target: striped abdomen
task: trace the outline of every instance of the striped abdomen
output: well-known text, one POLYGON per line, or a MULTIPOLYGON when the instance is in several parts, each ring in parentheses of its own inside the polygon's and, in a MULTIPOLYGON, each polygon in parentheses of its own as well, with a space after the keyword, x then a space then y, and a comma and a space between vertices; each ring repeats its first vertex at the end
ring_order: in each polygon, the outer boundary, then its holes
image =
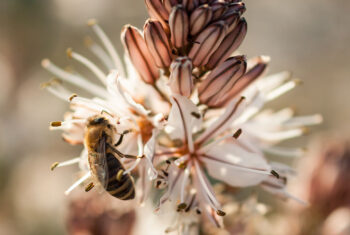
POLYGON ((117 180, 117 175, 119 171, 120 170, 124 170, 123 166, 122 165, 118 159, 111 153, 107 153, 106 155, 106 159, 108 171, 106 172, 108 181, 106 188, 107 191, 113 196, 119 198, 117 199, 126 200, 134 199, 135 195, 134 184, 133 180, 129 174, 126 174, 122 176, 120 180, 117 180))

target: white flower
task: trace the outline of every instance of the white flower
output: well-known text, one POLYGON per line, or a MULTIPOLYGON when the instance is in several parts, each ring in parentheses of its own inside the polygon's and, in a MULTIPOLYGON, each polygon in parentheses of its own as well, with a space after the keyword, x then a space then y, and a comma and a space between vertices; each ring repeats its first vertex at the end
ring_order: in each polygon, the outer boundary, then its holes
MULTIPOLYGON (((47 59, 43 60, 42 66, 58 78, 43 85, 52 93, 63 100, 70 102, 70 107, 73 111, 66 114, 63 122, 51 122, 51 129, 56 130, 63 130, 63 138, 69 143, 74 145, 79 144, 83 144, 86 122, 89 117, 99 114, 104 116, 108 119, 110 123, 116 126, 118 135, 124 139, 118 147, 121 152, 138 156, 137 160, 129 159, 121 159, 126 169, 125 174, 129 173, 140 164, 139 170, 142 177, 139 182, 147 181, 147 184, 141 183, 142 187, 142 192, 149 191, 150 184, 148 181, 156 176, 157 173, 153 166, 152 161, 154 153, 155 142, 155 138, 157 134, 157 128, 162 128, 163 117, 162 114, 154 115, 142 105, 144 104, 151 105, 152 110, 167 110, 167 105, 162 104, 156 99, 150 99, 157 96, 135 73, 132 66, 126 57, 125 61, 128 69, 127 73, 130 77, 127 77, 121 62, 114 48, 107 37, 99 26, 93 21, 88 22, 100 39, 108 53, 103 49, 93 42, 89 41, 89 47, 94 54, 101 60, 110 71, 107 75, 91 61, 70 49, 66 50, 69 57, 78 61, 88 68, 99 79, 103 86, 92 83, 87 80, 78 74, 65 71, 55 65, 47 59), (64 88, 61 81, 73 84, 81 90, 91 93, 92 98, 81 97, 64 88), (141 100, 143 104, 135 102, 141 100), (153 92, 154 96, 149 96, 153 92)), ((52 168, 60 167, 79 163, 80 168, 85 174, 66 191, 66 195, 77 186, 91 177, 88 161, 88 153, 85 148, 80 157, 54 164, 52 168)), ((141 201, 143 202, 145 194, 139 193, 141 201)))
POLYGON ((299 117, 292 117, 292 113, 285 110, 276 113, 265 110, 261 111, 264 104, 295 87, 297 80, 292 80, 284 73, 262 78, 253 83, 249 84, 248 88, 238 92, 241 96, 234 99, 227 105, 223 113, 217 110, 209 111, 205 116, 191 100, 179 95, 174 94, 171 101, 172 107, 169 116, 168 123, 165 129, 173 140, 180 139, 181 145, 157 153, 157 155, 167 155, 169 159, 177 158, 169 168, 167 179, 168 190, 160 200, 160 206, 167 201, 179 202, 177 208, 180 212, 194 210, 205 213, 217 226, 221 226, 220 216, 225 215, 215 196, 207 175, 235 187, 245 187, 261 184, 264 189, 284 197, 290 197, 302 202, 285 191, 286 176, 293 171, 283 164, 269 163, 265 157, 264 151, 282 155, 290 156, 299 154, 299 149, 291 149, 280 147, 272 147, 272 145, 289 138, 300 136, 304 132, 303 125, 318 124, 322 118, 318 115, 299 117))

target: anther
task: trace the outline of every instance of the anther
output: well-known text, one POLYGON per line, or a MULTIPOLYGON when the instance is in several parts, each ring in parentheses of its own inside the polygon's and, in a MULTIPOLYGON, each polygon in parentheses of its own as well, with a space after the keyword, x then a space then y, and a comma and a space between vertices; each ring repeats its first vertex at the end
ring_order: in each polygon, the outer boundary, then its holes
POLYGON ((238 129, 233 135, 233 138, 238 139, 239 137, 242 133, 242 129, 238 129))
POLYGON ((186 208, 187 206, 187 204, 185 203, 181 203, 177 206, 178 210, 182 210, 186 208))
POLYGON ((195 112, 191 112, 191 115, 198 119, 202 116, 198 113, 196 112, 195 112))
POLYGON ((217 215, 221 216, 225 216, 227 214, 223 211, 219 210, 217 212, 216 210, 217 215))
POLYGON ((94 186, 94 182, 93 184, 92 182, 88 184, 85 188, 85 192, 89 192, 94 186))
POLYGON ((184 169, 186 168, 187 164, 187 162, 181 162, 178 166, 179 168, 184 169))
POLYGON ((169 165, 171 164, 171 161, 169 160, 164 161, 169 165))
POLYGON ((51 166, 50 168, 52 172, 59 164, 59 162, 54 162, 51 166))
POLYGON ((197 208, 196 211, 196 212, 199 216, 201 214, 201 210, 197 208))
POLYGON ((50 122, 50 126, 53 127, 58 127, 62 125, 62 122, 60 121, 53 121, 55 122, 50 122))
POLYGON ((120 169, 117 174, 116 177, 117 181, 120 181, 123 175, 124 171, 123 169, 120 169))
POLYGON ((280 176, 275 170, 271 170, 271 174, 277 178, 278 180, 280 177, 280 176))
POLYGON ((73 52, 72 48, 68 48, 66 51, 67 56, 70 60, 71 59, 73 58, 72 54, 73 52))
POLYGON ((168 172, 166 170, 162 170, 163 174, 167 177, 169 176, 168 172))
POLYGON ((87 25, 90 26, 95 26, 93 25, 97 24, 97 20, 95 19, 90 19, 87 21, 87 25))
POLYGON ((71 95, 68 100, 71 102, 76 96, 77 98, 77 93, 76 95, 75 93, 71 95))

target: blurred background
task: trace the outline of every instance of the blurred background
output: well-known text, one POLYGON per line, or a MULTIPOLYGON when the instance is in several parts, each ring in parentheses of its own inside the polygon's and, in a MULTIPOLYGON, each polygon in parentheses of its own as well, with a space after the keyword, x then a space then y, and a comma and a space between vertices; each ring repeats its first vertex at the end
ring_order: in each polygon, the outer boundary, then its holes
MULTIPOLYGON (((86 25, 88 18, 96 18, 115 44, 119 53, 123 52, 120 41, 120 32, 123 25, 129 23, 141 28, 146 17, 146 12, 143 1, 135 0, 0 0, 0 7, 0 188, 0 234, 65 234, 66 201, 63 192, 71 184, 76 167, 62 168, 52 173, 49 168, 52 162, 67 160, 80 154, 80 147, 72 147, 61 140, 61 133, 48 131, 49 121, 61 120, 69 105, 61 101, 39 87, 40 83, 47 81, 52 76, 41 68, 41 60, 47 57, 60 66, 65 67, 71 64, 65 53, 66 48, 71 47, 84 55, 91 56, 83 44, 84 36, 93 34, 86 25)), ((295 107, 298 114, 306 114, 321 113, 325 123, 312 129, 308 136, 291 141, 285 144, 307 146, 322 136, 346 136, 349 130, 350 110, 350 65, 350 0, 297 0, 293 1, 281 0, 266 0, 262 1, 246 0, 247 11, 245 15, 249 28, 247 36, 239 51, 250 57, 263 54, 271 56, 270 73, 286 70, 292 71, 295 76, 303 80, 304 84, 271 104, 271 108, 295 107)), ((306 157, 288 162, 293 165, 313 164, 309 153, 306 157)), ((348 180, 344 187, 349 187, 348 180)))

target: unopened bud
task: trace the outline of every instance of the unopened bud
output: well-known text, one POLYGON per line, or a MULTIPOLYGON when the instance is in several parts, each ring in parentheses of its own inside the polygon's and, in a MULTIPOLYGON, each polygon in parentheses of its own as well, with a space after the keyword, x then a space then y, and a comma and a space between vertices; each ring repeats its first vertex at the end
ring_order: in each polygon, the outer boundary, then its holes
POLYGON ((169 13, 166 9, 161 0, 145 0, 145 3, 150 16, 155 19, 160 20, 167 21, 169 17, 169 13))
POLYGON ((144 28, 144 35, 146 43, 150 52, 153 57, 154 60, 157 67, 161 68, 165 68, 170 66, 172 60, 171 55, 172 57, 169 42, 166 34, 160 22, 158 21, 148 20, 145 25, 144 28))
POLYGON ((186 10, 190 12, 196 8, 199 4, 199 0, 182 0, 182 4, 185 8, 186 10))
POLYGON ((192 59, 193 64, 198 67, 206 65, 210 57, 215 51, 221 43, 225 36, 226 35, 227 27, 224 21, 220 21, 210 25, 206 28, 199 34, 195 40, 196 43, 194 44, 189 53, 189 58, 192 59))
POLYGON ((220 2, 218 1, 211 4, 212 11, 213 13, 212 20, 216 20, 220 18, 228 9, 228 7, 226 3, 224 2, 220 2))
POLYGON ((217 49, 212 55, 209 60, 209 61, 206 66, 208 69, 212 69, 228 58, 241 44, 243 41, 246 35, 247 31, 247 24, 244 18, 242 18, 234 30, 227 35, 217 49))
POLYGON ((212 104, 211 107, 221 107, 225 105, 229 102, 234 98, 238 96, 242 91, 263 74, 267 67, 267 65, 270 60, 270 58, 266 56, 262 56, 255 58, 251 61, 254 65, 240 78, 230 91, 225 94, 216 104, 212 104))
POLYGON ((189 32, 189 21, 188 16, 186 10, 180 5, 178 5, 173 8, 169 18, 169 23, 171 34, 171 39, 172 43, 176 48, 180 48, 187 45, 188 44, 188 40, 187 40, 189 32))
POLYGON ((212 17, 212 12, 211 7, 206 4, 204 5, 203 5, 194 10, 190 17, 190 29, 191 29, 190 33, 191 35, 195 35, 198 33, 211 21, 212 17))
POLYGON ((237 3, 233 3, 229 4, 228 8, 228 12, 235 11, 233 12, 238 12, 241 16, 246 10, 246 8, 244 3, 242 2, 235 2, 237 3))
POLYGON ((227 32, 231 32, 236 26, 239 21, 240 17, 240 14, 236 12, 232 11, 227 11, 224 15, 219 18, 219 20, 221 20, 225 22, 228 27, 227 32))
POLYGON ((192 68, 192 63, 190 59, 186 57, 178 57, 171 65, 171 72, 169 80, 169 85, 173 93, 179 94, 183 96, 188 97, 190 96, 193 90, 194 84, 193 85, 192 68))
POLYGON ((163 4, 166 9, 169 13, 169 15, 171 11, 173 6, 176 6, 178 4, 178 0, 163 0, 163 4))
POLYGON ((125 25, 122 31, 121 38, 124 45, 135 68, 138 72, 140 76, 146 83, 150 84, 154 84, 159 77, 159 71, 155 64, 152 56, 146 44, 146 43, 138 29, 129 25, 125 25))
POLYGON ((228 59, 220 65, 213 70, 202 83, 199 87, 199 98, 201 103, 211 106, 215 103, 228 92, 232 89, 237 82, 244 74, 246 70, 246 62, 244 56, 235 56, 237 57, 232 57, 228 59))

